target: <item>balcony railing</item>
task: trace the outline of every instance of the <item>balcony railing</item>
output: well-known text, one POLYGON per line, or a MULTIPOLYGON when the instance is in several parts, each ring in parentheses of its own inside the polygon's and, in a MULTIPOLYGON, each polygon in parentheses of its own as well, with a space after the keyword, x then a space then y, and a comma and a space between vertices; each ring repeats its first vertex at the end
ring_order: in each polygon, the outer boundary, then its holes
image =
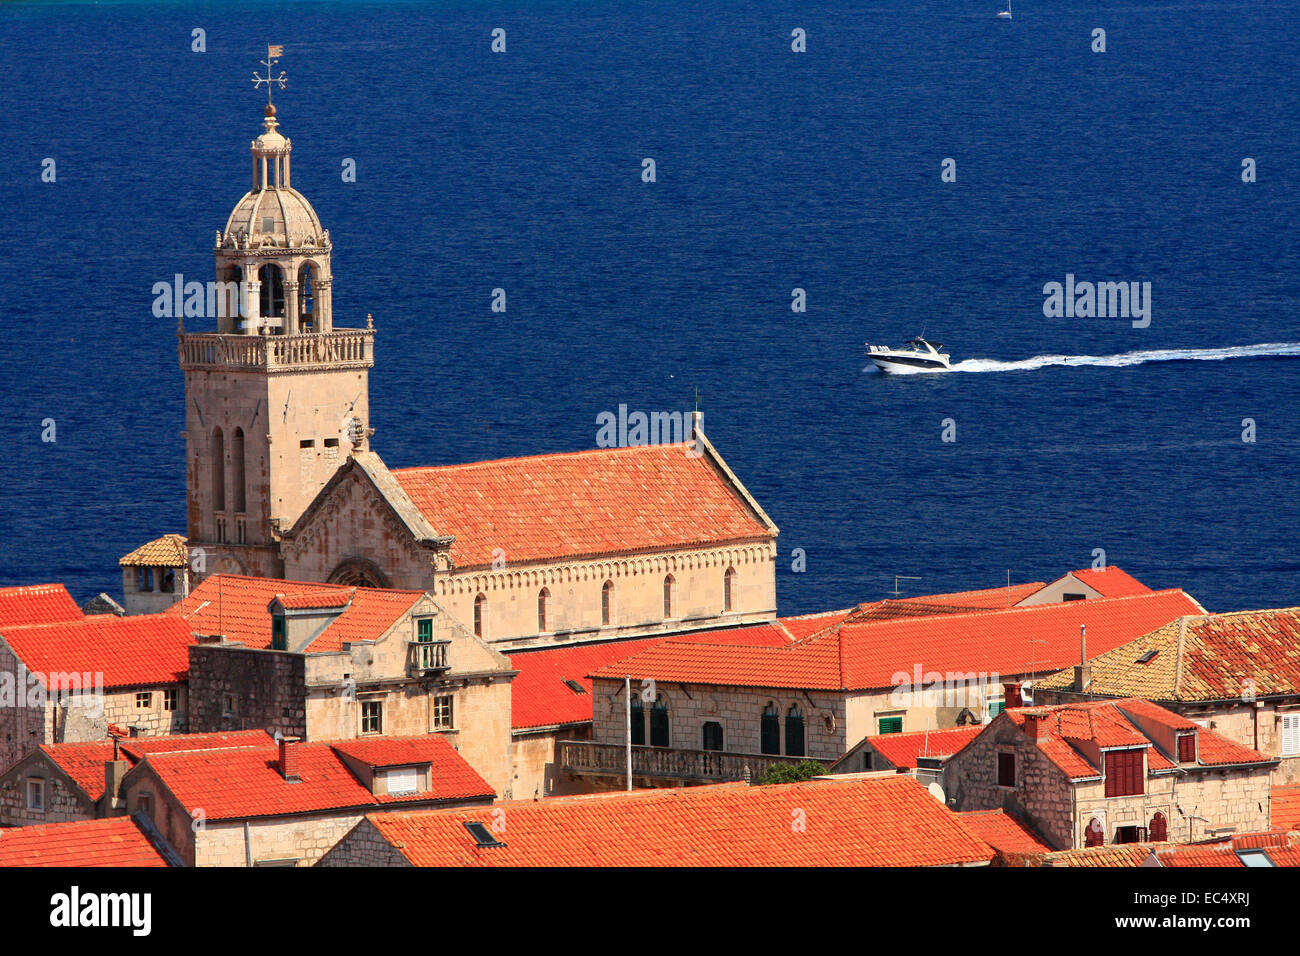
MULTIPOLYGON (((779 764, 795 764, 811 758, 764 754, 760 755, 720 751, 691 750, 645 746, 632 746, 632 771, 634 776, 665 778, 686 781, 725 782, 748 779, 757 780, 771 766, 779 764)), ((598 743, 586 741, 558 741, 559 759, 563 770, 582 774, 624 776, 627 772, 627 745, 598 743)))
POLYGON ((410 676, 415 677, 440 673, 449 669, 448 654, 449 641, 423 642, 413 641, 408 643, 407 671, 410 676))
POLYGON ((206 333, 184 334, 179 346, 181 368, 186 369, 281 369, 319 366, 338 367, 373 367, 373 329, 346 329, 327 332, 290 335, 257 335, 206 333))

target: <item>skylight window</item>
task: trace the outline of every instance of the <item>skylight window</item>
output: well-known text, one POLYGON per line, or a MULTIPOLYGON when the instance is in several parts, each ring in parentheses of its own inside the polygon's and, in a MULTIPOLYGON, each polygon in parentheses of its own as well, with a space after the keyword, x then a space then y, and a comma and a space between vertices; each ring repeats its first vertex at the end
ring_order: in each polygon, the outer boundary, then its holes
POLYGON ((1158 655, 1159 651, 1157 650, 1149 650, 1138 658, 1137 663, 1145 664, 1149 663, 1158 655))
POLYGON ((1270 868, 1276 865, 1264 850, 1248 850, 1246 851, 1240 851, 1236 854, 1245 867, 1261 867, 1270 868))
POLYGON ((587 692, 585 688, 578 682, 572 679, 564 679, 564 682, 568 688, 576 694, 586 694, 587 692))
POLYGON ((507 846, 507 844, 496 839, 484 824, 478 821, 465 821, 464 826, 475 840, 478 848, 494 848, 507 846))

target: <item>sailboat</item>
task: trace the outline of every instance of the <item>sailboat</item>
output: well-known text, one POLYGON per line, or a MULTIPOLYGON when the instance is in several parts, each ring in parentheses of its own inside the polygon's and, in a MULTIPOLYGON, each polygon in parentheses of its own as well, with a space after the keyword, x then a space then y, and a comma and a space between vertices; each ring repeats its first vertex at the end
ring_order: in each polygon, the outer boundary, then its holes
POLYGON ((1011 4, 1011 0, 1007 0, 1007 9, 1004 10, 997 13, 996 17, 999 19, 1004 19, 1008 20, 1012 19, 1011 4))

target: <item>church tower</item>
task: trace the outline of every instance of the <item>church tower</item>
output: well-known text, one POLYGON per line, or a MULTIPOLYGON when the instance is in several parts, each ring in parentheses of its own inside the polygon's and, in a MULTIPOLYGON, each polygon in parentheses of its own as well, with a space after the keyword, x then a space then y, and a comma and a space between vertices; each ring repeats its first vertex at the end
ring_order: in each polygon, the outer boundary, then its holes
POLYGON ((215 242, 216 288, 228 294, 216 297, 216 332, 178 330, 180 366, 185 373, 188 543, 196 578, 219 572, 282 577, 278 541, 353 450, 364 450, 369 435, 368 370, 373 364, 373 325, 368 316, 365 329, 335 329, 332 318, 331 239, 308 200, 291 185, 291 141, 281 133, 270 93, 272 84, 284 85, 284 73, 272 79, 273 57, 267 56, 267 78, 254 77, 269 88, 262 133, 251 142, 251 188, 236 205, 215 242))

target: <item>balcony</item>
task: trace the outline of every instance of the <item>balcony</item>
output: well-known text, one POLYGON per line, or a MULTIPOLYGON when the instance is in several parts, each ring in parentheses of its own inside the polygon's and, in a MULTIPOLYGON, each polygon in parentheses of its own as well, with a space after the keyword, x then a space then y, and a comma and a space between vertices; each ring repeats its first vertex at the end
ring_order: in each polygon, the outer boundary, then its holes
MULTIPOLYGON (((661 778, 685 782, 713 783, 744 780, 748 770, 749 780, 757 780, 771 766, 779 764, 795 764, 811 758, 765 754, 761 755, 718 751, 691 750, 644 746, 632 746, 632 776, 661 778)), ((565 770, 577 774, 625 777, 627 773, 627 745, 566 740, 558 742, 560 766, 565 770)))
POLYGON ((407 672, 410 677, 418 677, 438 675, 449 670, 448 655, 449 641, 427 642, 412 641, 407 643, 407 672))
POLYGON ((211 333, 183 334, 179 344, 180 363, 183 370, 199 369, 298 370, 317 368, 369 368, 373 366, 373 329, 345 329, 328 332, 288 335, 254 335, 211 333))

